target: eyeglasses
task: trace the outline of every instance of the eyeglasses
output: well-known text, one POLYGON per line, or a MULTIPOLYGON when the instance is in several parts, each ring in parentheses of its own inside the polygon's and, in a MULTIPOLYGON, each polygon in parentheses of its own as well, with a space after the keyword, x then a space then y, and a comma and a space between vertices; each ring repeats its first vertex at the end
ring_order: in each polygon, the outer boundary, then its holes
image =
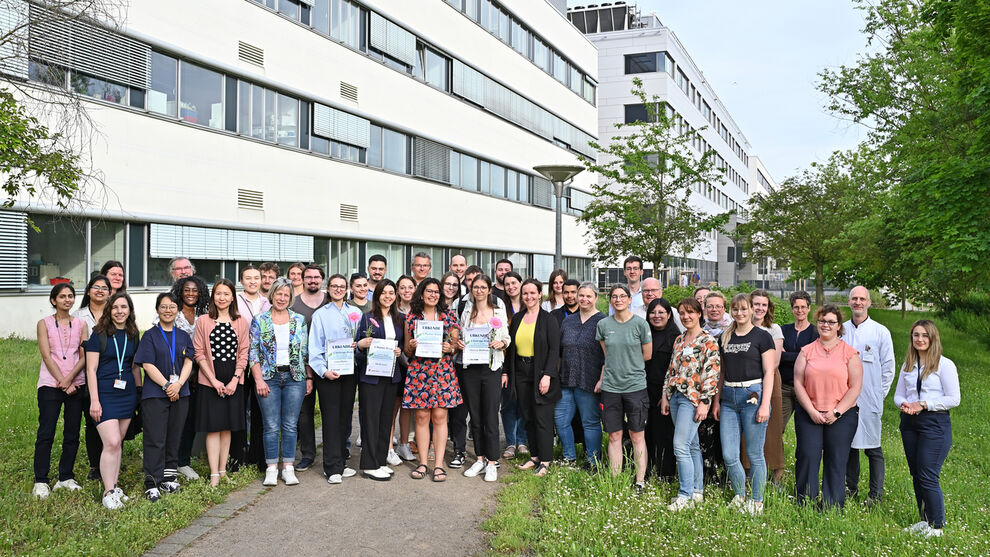
POLYGON ((426 289, 428 290, 424 290, 424 294, 435 295, 439 295, 439 290, 433 289, 426 289))
POLYGON ((174 267, 173 266, 173 270, 179 271, 190 270, 192 269, 191 265, 184 265, 186 266, 174 267))
POLYGON ((421 268, 430 268, 431 266, 432 265, 428 263, 426 264, 413 264, 412 267, 421 268))
POLYGON ((823 326, 831 328, 831 327, 835 327, 840 322, 833 320, 821 320, 817 323, 821 326, 823 326))
POLYGON ((705 306, 706 309, 724 309, 724 306, 722 305, 714 305, 710 304, 705 306))
POLYGON ((330 286, 329 284, 329 288, 334 289, 346 289, 346 285, 335 284, 331 284, 330 286))
POLYGON ((656 292, 660 292, 661 290, 657 288, 649 289, 645 289, 640 290, 644 293, 656 292))
POLYGON ((159 310, 162 311, 177 311, 179 307, 173 304, 174 305, 165 305, 159 306, 159 310))
POLYGON ((458 288, 459 285, 456 283, 447 283, 443 285, 446 288, 450 288, 454 289, 458 288))
POLYGON ((629 298, 629 296, 625 294, 615 294, 611 296, 610 297, 611 300, 621 300, 629 298))
POLYGON ((91 290, 106 292, 108 292, 109 288, 105 286, 95 286, 95 285, 91 287, 91 290))

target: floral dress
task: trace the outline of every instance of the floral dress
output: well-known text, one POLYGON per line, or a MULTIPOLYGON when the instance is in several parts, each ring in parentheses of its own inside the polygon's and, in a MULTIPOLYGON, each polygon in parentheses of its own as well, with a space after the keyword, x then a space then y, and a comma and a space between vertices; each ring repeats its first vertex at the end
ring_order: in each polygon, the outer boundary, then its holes
MULTIPOLYGON (((441 358, 423 358, 415 356, 408 357, 408 369, 401 407, 409 409, 451 408, 461 405, 463 400, 452 362, 452 354, 446 354, 441 358)), ((457 328, 456 319, 452 311, 440 315, 444 325, 444 335, 448 335, 457 328)), ((411 313, 405 317, 407 334, 411 337, 415 337, 416 322, 424 316, 411 313)))

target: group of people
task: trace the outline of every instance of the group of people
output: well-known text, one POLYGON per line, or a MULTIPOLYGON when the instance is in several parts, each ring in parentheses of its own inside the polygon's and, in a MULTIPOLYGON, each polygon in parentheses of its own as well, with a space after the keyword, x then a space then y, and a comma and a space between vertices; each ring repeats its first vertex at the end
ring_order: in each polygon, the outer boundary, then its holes
MULTIPOLYGON (((766 479, 779 484, 784 468, 783 432, 793 412, 796 431, 796 490, 799 503, 819 497, 824 506, 843 506, 847 492, 858 492, 860 448, 869 459, 869 505, 883 496, 884 455, 879 445, 883 402, 893 382, 895 366, 890 332, 869 318, 870 294, 860 286, 850 292, 851 319, 831 303, 818 309, 811 324, 809 295, 798 291, 789 297, 795 323, 778 326, 772 297, 763 289, 726 299, 720 291, 701 288, 672 307, 655 278, 643 279, 643 260, 632 255, 623 262, 627 282, 608 289, 609 316, 597 310, 598 287, 552 272, 546 297, 540 280, 519 276, 508 259, 498 260, 492 278, 457 254, 440 280, 431 277, 432 258, 416 252, 409 274, 389 281, 385 257, 373 254, 364 273, 328 277, 319 265, 292 264, 283 278, 276 263, 240 267, 240 291, 226 278, 208 287, 185 257, 170 261, 174 287, 156 297, 154 326, 140 337, 120 262, 110 262, 86 285, 80 310, 72 314, 76 294, 70 284, 56 284, 49 297, 55 312, 37 323, 42 360, 38 385, 39 425, 35 454, 35 496, 48 496, 50 455, 59 413, 64 410, 63 448, 56 488, 79 489, 72 472, 84 413, 92 477, 103 479, 103 505, 118 509, 128 498, 117 485, 122 445, 139 402, 143 431, 145 496, 153 501, 180 488, 179 477, 198 478, 189 461, 194 434, 205 434, 211 486, 225 479, 228 463, 258 465, 268 485, 300 483, 295 473, 314 465, 316 399, 322 416, 323 472, 331 485, 358 474, 349 466, 355 393, 358 399, 360 471, 371 480, 388 481, 402 460, 415 461, 410 477, 443 482, 448 468, 464 468, 463 476, 497 480, 500 459, 529 454, 520 468, 545 476, 554 459, 555 436, 561 443, 564 465, 577 465, 577 443, 583 441, 586 468, 600 464, 604 433, 610 472, 620 474, 628 438, 638 491, 649 475, 680 483, 670 510, 686 509, 703 499, 703 482, 728 478, 734 493, 730 506, 755 515, 762 512, 766 479), (466 447, 469 426, 476 460, 468 465, 466 447), (507 445, 500 446, 500 417, 507 445), (454 448, 447 461, 448 437, 454 448)), ((943 356, 934 323, 921 319, 911 329, 911 344, 897 383, 895 402, 901 410, 901 429, 922 521, 909 529, 925 535, 939 535, 945 518, 938 475, 952 441, 948 410, 959 404, 958 378, 953 363, 943 356)))

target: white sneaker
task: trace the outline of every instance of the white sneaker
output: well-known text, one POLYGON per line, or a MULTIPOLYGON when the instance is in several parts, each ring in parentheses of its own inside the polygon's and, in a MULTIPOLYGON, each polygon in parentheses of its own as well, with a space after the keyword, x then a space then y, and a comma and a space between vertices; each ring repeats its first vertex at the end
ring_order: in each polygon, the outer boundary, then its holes
POLYGON ((415 460, 415 456, 411 450, 410 444, 406 443, 397 445, 396 453, 402 460, 409 461, 415 460))
POLYGON ((278 471, 277 467, 274 466, 266 468, 265 477, 263 481, 263 486, 276 486, 278 478, 278 471))
POLYGON ((32 495, 40 499, 45 499, 49 496, 51 491, 47 483, 35 482, 32 491, 32 495))
POLYGON ((925 525, 928 527, 924 530, 923 535, 925 538, 940 537, 943 535, 943 530, 940 528, 935 528, 925 525))
POLYGON ((360 435, 359 435, 356 440, 356 445, 357 447, 361 447, 362 445, 362 441, 360 435))
POLYGON ((120 509, 123 505, 123 504, 117 495, 116 490, 110 490, 105 492, 102 498, 102 503, 104 507, 111 510, 120 509))
POLYGON ((374 480, 379 481, 386 481, 391 479, 391 476, 388 472, 384 471, 380 468, 376 469, 370 470, 364 470, 363 474, 374 480))
POLYGON ((181 488, 180 484, 176 481, 164 481, 159 485, 159 489, 167 493, 175 493, 179 492, 181 488))
POLYGON ((745 498, 738 495, 735 495, 728 505, 728 509, 738 510, 742 510, 746 503, 745 498))
POLYGON ((161 497, 161 493, 158 488, 151 488, 145 491, 145 496, 149 501, 154 502, 159 501, 161 497))
POLYGON ((667 508, 671 511, 679 511, 685 509, 690 508, 694 506, 695 502, 692 498, 682 496, 678 496, 673 499, 671 503, 667 508))
POLYGON ((494 482, 498 480, 498 471, 497 462, 489 461, 486 466, 485 469, 484 481, 489 482, 494 482))
POLYGON ((486 466, 486 462, 479 459, 467 469, 462 472, 465 477, 476 477, 484 470, 486 466))
POLYGON ((398 455, 394 449, 390 449, 387 456, 386 461, 389 465, 396 466, 400 465, 402 463, 402 459, 398 455))
POLYGON ((294 466, 285 466, 282 471, 281 475, 282 479, 286 485, 298 485, 299 481, 294 472, 294 466))
POLYGON ((741 509, 743 513, 753 515, 761 515, 763 512, 763 502, 758 502, 751 500, 747 500, 741 509))
POLYGON ((57 482, 54 487, 54 490, 63 489, 68 489, 69 491, 73 491, 82 490, 82 487, 73 479, 67 479, 69 480, 61 481, 57 482))
POLYGON ((187 465, 188 466, 182 466, 177 469, 177 472, 186 478, 190 480, 199 480, 200 476, 198 474, 192 467, 187 465))
POLYGON ((357 472, 353 469, 349 467, 345 467, 341 475, 345 478, 355 476, 357 472))
POLYGON ((924 531, 928 527, 928 523, 925 521, 920 521, 912 525, 903 529, 904 532, 909 533, 920 533, 924 531))
POLYGON ((121 503, 127 503, 130 499, 123 491, 121 488, 115 486, 114 491, 117 497, 121 503))
POLYGON ((342 482, 342 476, 339 474, 333 474, 328 477, 327 482, 330 484, 341 484, 342 482))
POLYGON ((704 499, 703 493, 701 492, 696 492, 692 495, 691 499, 693 503, 702 503, 704 499))
POLYGON ((387 466, 381 466, 378 470, 384 472, 392 476, 395 472, 395 471, 387 466))

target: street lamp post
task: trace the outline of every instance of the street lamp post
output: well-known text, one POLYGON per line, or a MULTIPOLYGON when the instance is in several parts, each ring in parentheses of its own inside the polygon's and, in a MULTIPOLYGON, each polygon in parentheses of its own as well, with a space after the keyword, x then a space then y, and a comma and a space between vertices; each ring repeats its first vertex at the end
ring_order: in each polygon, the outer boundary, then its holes
POLYGON ((565 182, 569 182, 578 174, 585 169, 583 166, 573 165, 543 165, 539 166, 535 166, 534 170, 553 183, 556 197, 555 253, 554 258, 554 269, 562 269, 562 200, 564 192, 565 182))

